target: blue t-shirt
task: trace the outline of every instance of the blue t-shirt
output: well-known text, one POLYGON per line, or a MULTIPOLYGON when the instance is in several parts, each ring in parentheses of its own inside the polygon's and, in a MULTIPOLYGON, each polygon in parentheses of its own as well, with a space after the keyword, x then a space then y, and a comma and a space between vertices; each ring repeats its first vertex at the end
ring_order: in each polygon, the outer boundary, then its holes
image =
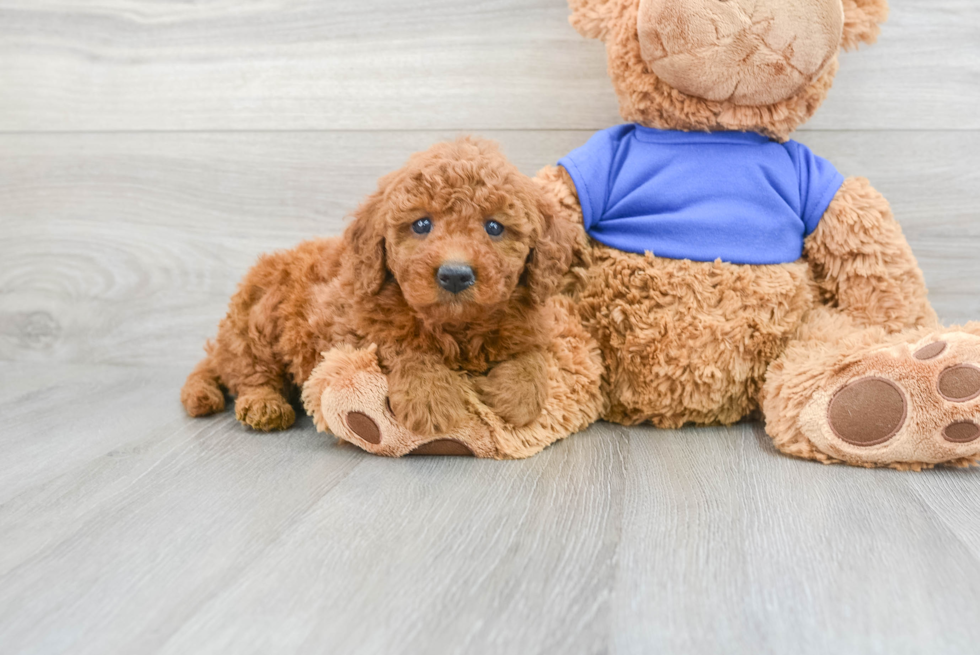
POLYGON ((573 179, 583 211, 585 230, 598 241, 622 251, 641 253, 649 251, 659 257, 705 261, 720 260, 738 264, 776 264, 797 261, 802 255, 804 238, 814 230, 845 179, 831 164, 797 142, 778 143, 756 133, 734 132, 711 133, 664 131, 628 123, 596 133, 586 144, 559 161, 573 179))

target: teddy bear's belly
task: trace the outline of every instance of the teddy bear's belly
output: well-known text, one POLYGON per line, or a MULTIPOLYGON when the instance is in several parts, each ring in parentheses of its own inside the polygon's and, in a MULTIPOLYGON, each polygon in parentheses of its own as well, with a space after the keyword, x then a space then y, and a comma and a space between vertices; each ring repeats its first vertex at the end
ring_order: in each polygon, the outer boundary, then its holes
POLYGON ((584 324, 600 344, 607 369, 603 389, 609 403, 603 418, 628 425, 648 421, 660 427, 673 428, 687 424, 733 423, 756 409, 768 363, 780 353, 813 302, 806 263, 757 266, 664 259, 622 252, 595 243, 590 277, 578 298, 584 324))

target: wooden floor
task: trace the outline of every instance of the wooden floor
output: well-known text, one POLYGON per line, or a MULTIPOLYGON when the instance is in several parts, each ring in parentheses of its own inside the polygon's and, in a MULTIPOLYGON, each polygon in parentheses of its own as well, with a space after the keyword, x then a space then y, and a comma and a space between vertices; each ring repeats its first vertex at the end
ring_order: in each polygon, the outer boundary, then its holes
MULTIPOLYGON (((977 653, 980 644, 980 470, 943 470, 917 474, 823 466, 779 456, 758 424, 670 432, 599 424, 527 461, 505 463, 452 458, 378 459, 316 433, 307 418, 285 434, 247 432, 229 414, 197 422, 183 416, 177 389, 221 316, 236 282, 260 252, 334 232, 377 178, 435 140, 470 131, 490 136, 529 174, 619 120, 600 44, 584 41, 567 24, 564 0, 252 0, 0 0, 0 655, 16 653, 467 653, 977 653)), ((841 74, 823 110, 797 137, 849 174, 865 175, 890 198, 926 274, 937 311, 949 323, 980 317, 980 5, 975 0, 897 0, 879 46, 843 57, 841 74)))

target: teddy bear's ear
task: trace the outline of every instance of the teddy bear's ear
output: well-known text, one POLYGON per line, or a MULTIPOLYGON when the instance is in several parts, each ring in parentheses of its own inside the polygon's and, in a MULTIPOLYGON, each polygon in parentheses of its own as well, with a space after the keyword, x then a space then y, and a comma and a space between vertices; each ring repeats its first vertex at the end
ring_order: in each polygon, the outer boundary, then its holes
POLYGON ((609 29, 615 5, 619 4, 617 0, 567 0, 572 13, 569 18, 569 22, 579 33, 588 38, 604 39, 609 29))
POLYGON ((844 16, 845 20, 842 41, 842 45, 845 50, 855 50, 861 42, 872 44, 876 41, 880 31, 880 26, 888 17, 889 9, 887 0, 843 0, 844 16))

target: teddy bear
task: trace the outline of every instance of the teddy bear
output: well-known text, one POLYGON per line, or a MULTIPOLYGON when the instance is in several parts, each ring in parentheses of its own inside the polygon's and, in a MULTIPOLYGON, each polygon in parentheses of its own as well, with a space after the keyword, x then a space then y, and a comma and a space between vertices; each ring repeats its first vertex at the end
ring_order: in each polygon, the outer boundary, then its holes
MULTIPOLYGON (((602 352, 600 418, 627 426, 647 422, 661 428, 729 424, 758 414, 777 449, 788 455, 820 462, 919 470, 938 465, 976 465, 980 450, 980 323, 943 328, 928 301, 923 275, 885 198, 863 177, 844 178, 832 164, 789 137, 819 109, 837 73, 839 52, 875 41, 888 12, 887 0, 569 0, 571 24, 584 36, 605 42, 610 76, 625 123, 597 133, 588 143, 539 173, 537 179, 560 204, 560 217, 582 230, 565 291, 578 322, 602 352)), ((383 414, 384 377, 364 351, 324 355, 332 383, 314 373, 303 396, 318 425, 357 444, 357 438, 336 408, 370 407, 383 414), (372 375, 373 395, 351 398, 369 385, 356 383, 356 375, 372 375), (344 366, 327 365, 336 358, 361 358, 344 366)), ((535 434, 534 448, 470 450, 491 457, 527 456, 566 434, 568 425, 535 434)), ((497 443, 504 426, 474 409, 482 440, 497 443)), ((420 441, 394 424, 386 427, 404 443, 420 441)), ((468 443, 472 428, 452 443, 468 443)))

